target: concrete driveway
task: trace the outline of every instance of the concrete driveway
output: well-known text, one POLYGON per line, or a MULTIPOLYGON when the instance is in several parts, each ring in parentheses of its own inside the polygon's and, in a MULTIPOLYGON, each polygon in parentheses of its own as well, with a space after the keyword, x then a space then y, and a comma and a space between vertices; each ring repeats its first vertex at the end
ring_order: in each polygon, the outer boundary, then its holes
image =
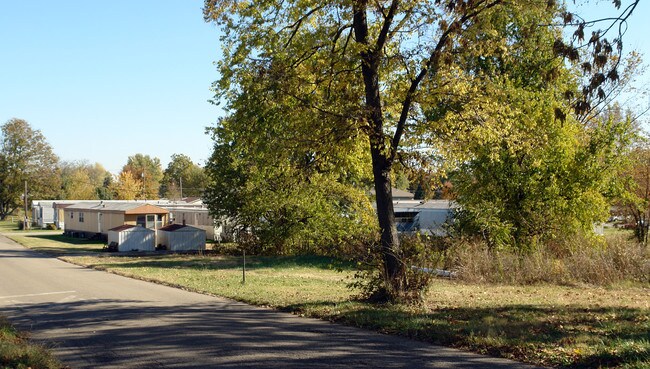
POLYGON ((30 331, 33 339, 45 343, 66 364, 73 368, 362 368, 532 368, 519 363, 477 355, 400 338, 296 316, 220 298, 212 297, 76 266, 27 249, 0 235, 0 314, 6 315, 21 329, 30 331))

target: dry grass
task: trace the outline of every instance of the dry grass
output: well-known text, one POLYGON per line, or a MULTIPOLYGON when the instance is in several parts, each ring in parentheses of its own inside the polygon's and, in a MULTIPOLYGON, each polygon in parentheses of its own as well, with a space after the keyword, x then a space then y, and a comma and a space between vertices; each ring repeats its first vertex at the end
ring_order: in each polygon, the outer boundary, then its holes
POLYGON ((566 285, 587 284, 601 286, 609 286, 622 283, 650 284, 650 247, 633 242, 625 234, 610 235, 605 241, 596 242, 576 241, 570 244, 562 244, 541 246, 533 253, 521 254, 510 251, 490 251, 480 242, 460 242, 448 250, 446 266, 459 272, 459 277, 466 281, 474 283, 500 283, 524 285, 543 283, 566 285))
POLYGON ((21 369, 52 369, 63 368, 62 364, 58 361, 44 348, 40 346, 31 344, 23 337, 8 323, 4 317, 0 317, 0 367, 4 368, 21 369))

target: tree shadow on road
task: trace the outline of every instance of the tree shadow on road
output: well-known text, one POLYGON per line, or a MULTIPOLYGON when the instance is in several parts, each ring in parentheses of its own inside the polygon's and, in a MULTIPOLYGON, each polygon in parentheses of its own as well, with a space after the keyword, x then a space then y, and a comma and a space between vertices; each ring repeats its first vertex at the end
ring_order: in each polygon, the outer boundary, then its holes
POLYGON ((457 347, 494 356, 510 358, 547 365, 577 368, 610 367, 628 364, 650 363, 650 321, 647 309, 603 307, 588 308, 573 306, 527 305, 506 305, 496 308, 475 307, 465 308, 460 307, 428 309, 389 304, 383 305, 373 305, 353 302, 336 304, 325 301, 314 303, 305 303, 286 306, 283 310, 309 315, 316 310, 321 317, 324 311, 330 311, 327 319, 388 334, 394 334, 435 344, 457 347))
POLYGON ((25 304, 9 307, 0 307, 0 314, 8 315, 19 328, 30 330, 35 338, 51 347, 65 363, 74 367, 205 367, 271 367, 294 368, 317 367, 339 368, 360 367, 400 367, 425 368, 429 367, 480 368, 511 368, 506 363, 487 358, 398 338, 299 317, 228 300, 208 299, 204 302, 166 306, 154 301, 92 300, 56 303, 25 304))

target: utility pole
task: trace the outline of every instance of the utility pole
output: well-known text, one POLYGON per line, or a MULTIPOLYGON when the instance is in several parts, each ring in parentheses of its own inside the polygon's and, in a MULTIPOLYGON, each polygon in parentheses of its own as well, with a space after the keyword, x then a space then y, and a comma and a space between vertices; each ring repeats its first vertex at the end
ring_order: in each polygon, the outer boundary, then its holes
POLYGON ((29 229, 28 215, 27 190, 28 189, 27 184, 27 180, 25 180, 24 197, 24 217, 23 230, 25 230, 25 231, 29 229))
POLYGON ((143 192, 142 196, 146 202, 146 182, 145 171, 143 167, 142 177, 143 181, 143 192))
POLYGON ((180 187, 180 198, 182 201, 183 197, 183 191, 182 176, 179 177, 180 187))

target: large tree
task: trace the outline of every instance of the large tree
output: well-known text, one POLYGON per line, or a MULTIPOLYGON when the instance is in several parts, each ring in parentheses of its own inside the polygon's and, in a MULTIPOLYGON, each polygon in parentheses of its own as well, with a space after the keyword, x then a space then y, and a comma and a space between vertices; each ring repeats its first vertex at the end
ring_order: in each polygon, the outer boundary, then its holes
POLYGON ((172 154, 170 162, 164 172, 161 187, 161 196, 169 198, 201 197, 207 185, 207 178, 203 169, 198 165, 192 162, 191 158, 183 154, 172 154))
MULTIPOLYGON (((555 2, 486 0, 452 1, 320 1, 263 1, 205 0, 204 18, 223 26, 223 59, 219 62, 222 78, 217 82, 218 99, 225 100, 228 111, 255 110, 260 98, 273 96, 276 100, 275 120, 311 114, 319 118, 318 127, 329 127, 329 135, 321 136, 325 129, 305 130, 300 141, 326 140, 333 148, 338 146, 340 136, 366 140, 372 168, 378 221, 380 232, 386 295, 393 298, 399 295, 404 283, 403 275, 407 266, 400 261, 400 245, 396 228, 391 193, 391 173, 397 160, 420 156, 418 151, 405 152, 426 142, 432 134, 431 128, 442 128, 448 113, 472 115, 472 108, 490 101, 479 97, 488 96, 496 89, 479 69, 468 70, 467 63, 512 57, 517 44, 511 32, 502 32, 501 24, 491 22, 495 17, 516 14, 538 21, 523 28, 513 25, 516 35, 533 38, 540 29, 550 28, 562 11, 555 2)), ((600 73, 584 92, 598 94, 598 85, 617 78, 614 73, 600 73)), ((600 34, 588 40, 601 49, 593 55, 599 62, 612 51, 610 44, 600 42, 600 34)), ((572 57, 579 53, 574 45, 556 42, 556 53, 572 57)), ((501 74, 498 64, 488 73, 501 74)), ((574 19, 563 13, 565 22, 571 23, 574 19)), ((555 114, 565 114, 559 106, 555 114)))
POLYGON ((112 182, 111 188, 112 198, 119 200, 134 200, 139 199, 142 194, 142 182, 137 180, 130 171, 122 171, 119 176, 116 182, 112 182))
MULTIPOLYGON (((483 236, 491 247, 506 246, 526 250, 552 239, 565 239, 579 232, 591 233, 594 224, 607 218, 610 202, 617 192, 616 180, 624 168, 626 154, 635 135, 634 127, 627 119, 611 119, 593 109, 576 114, 568 95, 577 96, 579 75, 555 56, 556 38, 559 30, 551 27, 535 28, 541 18, 529 12, 491 12, 486 18, 500 34, 508 36, 508 53, 488 58, 471 56, 465 60, 463 73, 483 76, 469 81, 490 93, 466 97, 464 106, 452 99, 425 112, 435 124, 428 127, 430 143, 444 159, 444 165, 452 171, 451 180, 458 204, 463 211, 460 217, 465 230, 483 236)), ((637 64, 634 54, 621 75, 621 82, 625 82, 637 64)), ((619 62, 616 57, 593 70, 611 70, 619 62)), ((613 93, 619 91, 615 83, 599 87, 613 93)), ((469 88, 460 83, 452 87, 463 92, 469 88)), ((579 104, 587 104, 583 98, 579 104)))
POLYGON ((64 162, 60 164, 61 170, 62 190, 61 197, 64 199, 108 199, 109 185, 112 179, 112 175, 99 163, 91 164, 84 161, 77 161, 73 162, 64 162))
POLYGON ((452 178, 458 202, 463 210, 459 219, 463 231, 483 237, 491 248, 512 247, 520 251, 527 251, 550 240, 561 241, 569 239, 577 233, 591 234, 594 224, 607 220, 611 201, 620 195, 621 176, 627 164, 627 154, 635 135, 629 120, 602 119, 586 128, 571 118, 564 122, 554 119, 552 107, 531 103, 531 115, 519 121, 525 127, 460 149, 471 153, 471 159, 463 161, 452 178))
POLYGON ((4 219, 23 204, 25 192, 25 186, 27 186, 27 197, 43 199, 56 198, 60 187, 60 178, 58 174, 58 157, 54 154, 52 149, 41 132, 32 128, 25 120, 13 118, 4 123, 1 128, 0 155, 0 219, 4 219))
POLYGON ((127 178, 122 175, 128 172, 131 177, 127 182, 135 181, 139 184, 140 192, 136 195, 136 199, 157 199, 159 196, 160 185, 163 175, 160 159, 139 153, 128 157, 127 164, 124 166, 120 175, 120 179, 127 178))

